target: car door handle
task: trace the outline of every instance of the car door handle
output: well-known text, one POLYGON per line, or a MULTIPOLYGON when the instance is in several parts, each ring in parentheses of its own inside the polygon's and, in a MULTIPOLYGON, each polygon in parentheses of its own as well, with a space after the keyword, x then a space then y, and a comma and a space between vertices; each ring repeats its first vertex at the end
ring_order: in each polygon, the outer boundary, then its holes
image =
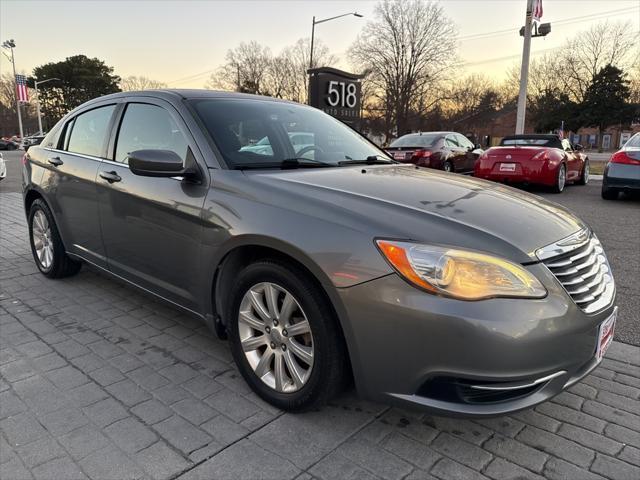
POLYGON ((63 163, 64 163, 60 157, 50 157, 49 159, 48 157, 48 162, 53 165, 57 167, 58 166, 63 165, 63 163))
POLYGON ((118 182, 121 181, 121 177, 114 171, 110 172, 101 171, 99 174, 100 177, 106 180, 110 183, 118 182))

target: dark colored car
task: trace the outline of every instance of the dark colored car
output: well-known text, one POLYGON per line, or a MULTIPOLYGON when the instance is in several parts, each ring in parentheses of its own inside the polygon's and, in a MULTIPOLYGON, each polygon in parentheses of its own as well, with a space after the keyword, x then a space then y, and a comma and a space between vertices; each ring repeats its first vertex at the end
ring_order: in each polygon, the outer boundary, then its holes
POLYGON ((453 132, 423 132, 405 135, 395 140, 385 149, 395 160, 407 163, 412 163, 419 166, 460 173, 472 173, 476 160, 483 151, 461 134, 453 132))
POLYGON ((581 185, 587 185, 589 178, 589 158, 582 152, 582 148, 579 144, 574 146, 566 139, 561 139, 556 135, 532 134, 521 134, 502 138, 500 146, 490 148, 481 155, 475 166, 474 176, 481 178, 504 183, 541 185, 551 187, 553 192, 562 193, 567 183, 575 183, 581 185))
POLYGON ((23 147, 23 148, 26 152, 31 146, 38 145, 39 145, 45 137, 45 135, 32 135, 34 136, 27 137, 26 136, 22 143, 23 147))
POLYGON ((463 415, 495 415, 526 408, 550 398, 582 378, 598 365, 612 338, 616 315, 614 281, 602 246, 589 226, 560 206, 498 184, 397 163, 346 125, 314 108, 264 97, 197 90, 169 90, 119 93, 92 100, 66 115, 41 143, 26 152, 23 170, 24 203, 33 257, 39 270, 50 279, 75 274, 84 262, 137 286, 199 317, 222 337, 227 336, 239 370, 256 394, 277 407, 292 410, 308 409, 329 400, 352 375, 360 395, 373 399, 463 415), (311 143, 297 151, 288 132, 308 132, 311 143), (242 149, 267 136, 271 151, 242 149))
POLYGON ((0 150, 15 150, 17 149, 19 145, 11 140, 0 139, 0 150))
POLYGON ((640 191, 640 133, 637 133, 627 141, 622 149, 613 154, 611 158, 605 167, 601 194, 603 199, 612 200, 617 199, 620 192, 635 192, 640 191))

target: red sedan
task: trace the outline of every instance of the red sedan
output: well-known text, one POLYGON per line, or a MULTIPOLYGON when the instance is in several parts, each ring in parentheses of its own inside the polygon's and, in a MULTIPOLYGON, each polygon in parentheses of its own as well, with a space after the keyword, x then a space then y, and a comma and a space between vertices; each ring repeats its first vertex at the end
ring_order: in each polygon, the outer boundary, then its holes
POLYGON ((572 146, 570 142, 555 135, 524 134, 504 137, 498 147, 493 147, 484 152, 475 163, 474 176, 495 181, 507 183, 535 184, 549 186, 557 193, 562 192, 567 182, 583 185, 587 184, 589 177, 589 161, 587 155, 583 153, 580 145, 572 146))

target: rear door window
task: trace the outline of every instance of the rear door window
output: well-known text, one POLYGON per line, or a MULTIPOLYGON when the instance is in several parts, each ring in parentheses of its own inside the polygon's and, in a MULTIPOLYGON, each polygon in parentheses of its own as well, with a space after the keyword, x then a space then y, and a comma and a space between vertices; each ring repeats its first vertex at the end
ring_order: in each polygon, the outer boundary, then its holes
POLYGON ((76 153, 98 157, 104 156, 105 147, 107 138, 110 121, 116 105, 110 105, 93 109, 77 116, 73 121, 71 128, 67 127, 67 132, 65 138, 65 149, 72 153, 76 153))

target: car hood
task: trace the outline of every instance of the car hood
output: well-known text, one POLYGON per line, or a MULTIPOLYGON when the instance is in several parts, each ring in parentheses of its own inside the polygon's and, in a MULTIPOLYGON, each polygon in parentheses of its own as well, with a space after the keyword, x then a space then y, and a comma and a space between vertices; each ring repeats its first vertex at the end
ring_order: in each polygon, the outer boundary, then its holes
POLYGON ((300 211, 311 211, 319 205, 345 220, 355 229, 369 231, 372 237, 390 237, 492 252, 522 263, 534 261, 535 250, 564 238, 587 226, 582 221, 565 208, 536 196, 492 182, 406 165, 390 165, 262 172, 247 172, 255 180, 286 191, 291 203, 288 207, 300 211))

